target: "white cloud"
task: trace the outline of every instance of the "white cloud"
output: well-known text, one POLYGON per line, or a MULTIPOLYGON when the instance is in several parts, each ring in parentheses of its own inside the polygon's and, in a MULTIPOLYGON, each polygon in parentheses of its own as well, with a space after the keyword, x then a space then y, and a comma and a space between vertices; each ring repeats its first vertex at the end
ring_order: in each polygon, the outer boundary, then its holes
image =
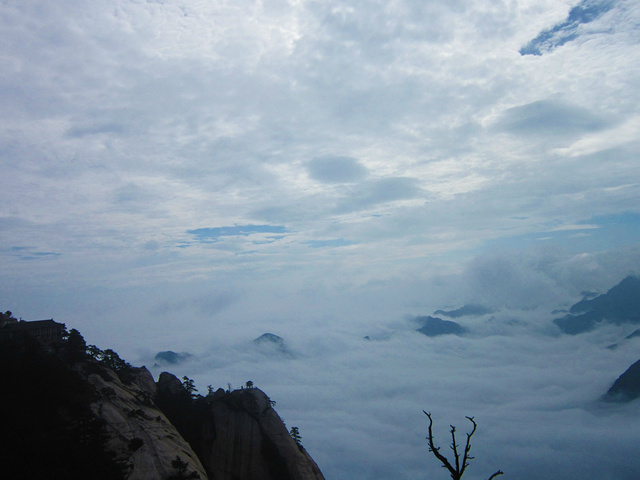
POLYGON ((597 132, 583 137, 568 147, 557 149, 558 155, 564 155, 573 157, 590 155, 605 150, 611 150, 615 148, 624 146, 634 148, 637 141, 637 137, 636 133, 640 127, 640 118, 634 117, 622 124, 601 132, 597 132))
POLYGON ((521 106, 509 108, 505 113, 498 125, 512 134, 529 135, 543 134, 548 135, 559 135, 567 137, 573 134, 578 135, 588 132, 601 130, 609 126, 607 122, 587 110, 555 101, 545 100, 521 106))
POLYGON ((355 159, 350 157, 329 156, 312 159, 307 165, 311 176, 316 180, 328 183, 344 183, 357 181, 367 176, 367 169, 355 159))

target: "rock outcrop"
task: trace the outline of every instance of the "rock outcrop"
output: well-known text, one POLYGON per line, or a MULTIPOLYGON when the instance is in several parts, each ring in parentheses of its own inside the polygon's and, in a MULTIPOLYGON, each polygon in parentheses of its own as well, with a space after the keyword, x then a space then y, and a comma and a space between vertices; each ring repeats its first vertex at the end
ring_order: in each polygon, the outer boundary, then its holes
POLYGON ((231 391, 218 390, 204 397, 190 398, 178 379, 168 373, 162 373, 158 381, 156 401, 165 411, 197 453, 210 479, 221 480, 324 480, 323 476, 316 464, 303 447, 295 442, 274 409, 268 395, 256 388, 247 388, 231 391))
POLYGON ((149 371, 144 367, 136 369, 127 376, 131 384, 124 384, 112 370, 100 367, 99 371, 87 374, 87 380, 95 389, 98 398, 90 405, 96 416, 103 420, 108 437, 106 447, 125 468, 126 480, 168 479, 179 474, 173 463, 178 458, 187 465, 182 468, 194 478, 207 479, 204 468, 190 446, 166 417, 153 403, 151 399, 155 392, 155 383, 149 371))

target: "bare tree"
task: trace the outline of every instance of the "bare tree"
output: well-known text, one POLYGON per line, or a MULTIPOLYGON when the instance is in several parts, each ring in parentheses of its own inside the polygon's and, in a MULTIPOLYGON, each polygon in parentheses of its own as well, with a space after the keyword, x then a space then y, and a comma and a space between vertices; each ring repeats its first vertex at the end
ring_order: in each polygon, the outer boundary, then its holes
MULTIPOLYGON (((456 439, 456 427, 450 424, 451 430, 452 442, 450 446, 454 455, 454 466, 440 451, 440 447, 436 447, 434 442, 432 428, 433 423, 431 414, 423 410, 429 421, 427 441, 428 440, 429 449, 442 464, 442 467, 448 470, 453 480, 460 480, 469 464, 469 460, 475 458, 470 455, 471 443, 471 439, 477 429, 477 425, 473 417, 466 417, 473 425, 471 432, 466 434, 467 438, 463 453, 460 451, 456 439)), ((488 480, 492 480, 505 472, 499 470, 490 476, 488 480)))

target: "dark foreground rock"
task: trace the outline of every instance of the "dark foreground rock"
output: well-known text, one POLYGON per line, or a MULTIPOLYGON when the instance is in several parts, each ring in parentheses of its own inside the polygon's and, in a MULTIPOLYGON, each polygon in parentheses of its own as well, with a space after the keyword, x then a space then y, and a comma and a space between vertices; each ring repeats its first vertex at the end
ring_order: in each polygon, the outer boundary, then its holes
POLYGON ((132 367, 112 350, 102 350, 86 343, 77 330, 70 330, 51 344, 29 334, 0 336, 0 382, 3 386, 0 402, 0 423, 5 441, 0 452, 1 478, 63 480, 167 480, 182 479, 241 480, 324 480, 322 473, 303 447, 290 435, 266 393, 254 388, 212 392, 205 397, 195 394, 194 383, 182 382, 171 374, 163 373, 156 384, 148 369, 132 367))

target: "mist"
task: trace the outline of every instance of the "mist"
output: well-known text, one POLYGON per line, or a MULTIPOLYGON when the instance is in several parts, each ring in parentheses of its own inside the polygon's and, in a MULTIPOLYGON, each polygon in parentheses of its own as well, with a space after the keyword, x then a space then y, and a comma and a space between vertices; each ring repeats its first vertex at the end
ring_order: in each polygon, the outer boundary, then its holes
MULTIPOLYGON (((156 378, 162 370, 194 379, 201 393, 211 388, 240 388, 249 379, 277 402, 275 407, 289 427, 299 426, 304 444, 328 478, 385 479, 444 478, 445 473, 427 448, 425 410, 433 414, 436 441, 447 454, 450 441, 449 425, 456 425, 461 439, 471 426, 464 416, 473 416, 479 426, 472 443, 474 459, 465 476, 482 480, 500 468, 509 477, 523 479, 637 478, 640 462, 634 461, 637 444, 637 401, 629 404, 608 404, 600 399, 616 378, 638 358, 639 338, 621 342, 635 327, 604 326, 592 332, 575 336, 562 335, 552 322, 552 309, 568 308, 588 287, 608 290, 606 270, 616 264, 614 251, 583 259, 537 251, 498 257, 493 254, 472 259, 459 276, 423 279, 424 296, 407 291, 400 295, 403 284, 374 289, 364 296, 365 287, 342 294, 307 290, 306 303, 293 293, 282 298, 283 305, 270 304, 266 291, 255 301, 268 315, 254 314, 251 301, 243 313, 242 303, 213 315, 208 327, 203 323, 182 333, 174 329, 174 339, 159 339, 154 352, 148 339, 131 356, 149 367, 156 378), (463 336, 447 335, 430 338, 416 331, 415 315, 431 313, 440 306, 455 305, 455 296, 482 300, 494 313, 455 319, 469 330, 463 336), (166 349, 189 352, 195 356, 178 365, 157 364, 154 353, 166 349), (252 341, 266 331, 283 337, 287 351, 268 345, 257 345, 252 341), (490 284, 480 286, 481 272, 499 271, 490 284), (383 290, 389 296, 376 302, 383 290), (621 341, 619 349, 606 348, 621 341), (438 294, 448 300, 438 304, 438 294)), ((628 249, 616 253, 637 263, 628 249)), ((181 314, 176 322, 189 323, 181 314)))

